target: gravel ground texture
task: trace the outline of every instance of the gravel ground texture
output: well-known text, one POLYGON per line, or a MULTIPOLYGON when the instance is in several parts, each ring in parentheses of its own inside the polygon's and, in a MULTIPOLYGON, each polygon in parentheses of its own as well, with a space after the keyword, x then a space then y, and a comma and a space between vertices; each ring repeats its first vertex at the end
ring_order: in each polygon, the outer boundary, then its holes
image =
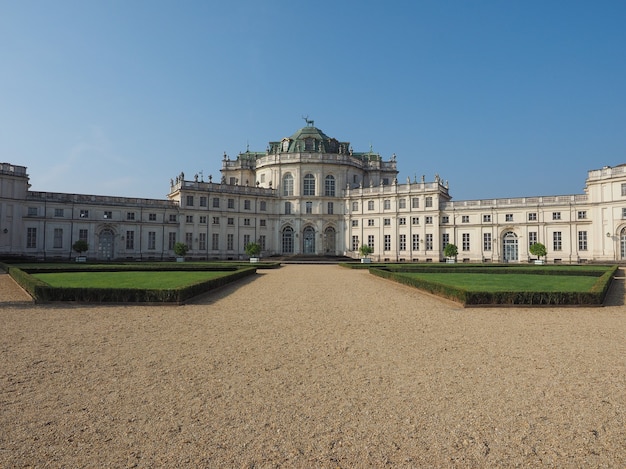
POLYGON ((181 306, 33 304, 6 274, 0 274, 0 467, 142 467, 333 468, 374 467, 626 467, 626 315, 623 278, 615 281, 606 305, 600 308, 505 308, 465 309, 414 289, 337 265, 288 265, 276 270, 259 270, 258 274, 181 306))

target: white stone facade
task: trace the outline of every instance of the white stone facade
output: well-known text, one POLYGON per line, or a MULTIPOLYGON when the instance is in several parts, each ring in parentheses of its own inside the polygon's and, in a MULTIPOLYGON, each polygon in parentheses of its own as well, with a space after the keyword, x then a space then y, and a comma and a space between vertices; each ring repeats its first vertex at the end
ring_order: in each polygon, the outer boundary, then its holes
POLYGON ((530 245, 536 241, 546 245, 548 262, 574 263, 623 261, 626 257, 626 165, 589 171, 584 194, 479 200, 451 201, 448 185, 439 178, 398 183, 395 154, 387 162, 374 152, 354 153, 349 143, 330 138, 309 123, 290 137, 269 144, 265 152, 244 152, 232 160, 224 154, 221 182, 204 181, 196 176, 189 180, 182 173, 171 182, 167 200, 40 192, 29 191, 29 178, 25 167, 6 163, 0 164, 0 257, 70 260, 78 254, 71 250, 75 240, 84 239, 89 243, 88 260, 173 260, 173 246, 178 240, 189 245, 188 259, 244 259, 244 244, 255 241, 261 243, 264 256, 346 256, 356 258, 359 245, 368 244, 374 249, 373 260, 408 262, 443 262, 443 249, 448 242, 458 245, 458 262, 531 262, 530 245))

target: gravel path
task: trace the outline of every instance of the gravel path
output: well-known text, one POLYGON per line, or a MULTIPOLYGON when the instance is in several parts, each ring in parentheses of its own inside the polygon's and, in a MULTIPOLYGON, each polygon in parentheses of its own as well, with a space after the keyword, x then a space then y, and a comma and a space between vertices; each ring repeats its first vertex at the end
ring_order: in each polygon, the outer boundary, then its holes
POLYGON ((7 297, 0 282, 0 467, 343 467, 624 467, 626 463, 626 314, 623 279, 618 281, 605 308, 466 309, 368 274, 331 265, 290 265, 277 270, 259 270, 259 274, 183 306, 36 305, 7 297))

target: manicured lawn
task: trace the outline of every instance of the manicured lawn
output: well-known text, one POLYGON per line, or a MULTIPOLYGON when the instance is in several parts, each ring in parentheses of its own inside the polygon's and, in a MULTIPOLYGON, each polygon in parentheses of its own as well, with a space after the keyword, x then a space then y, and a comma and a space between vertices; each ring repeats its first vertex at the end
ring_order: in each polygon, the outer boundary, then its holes
POLYGON ((477 292, 490 292, 505 291, 528 292, 532 291, 543 292, 588 292, 597 281, 599 277, 587 276, 570 276, 548 275, 518 274, 476 273, 400 273, 399 275, 411 278, 418 278, 477 292))
POLYGON ((117 272, 69 272, 34 274, 32 276, 54 287, 79 288, 120 288, 143 289, 173 289, 203 281, 228 275, 232 275, 233 271, 119 271, 117 272))

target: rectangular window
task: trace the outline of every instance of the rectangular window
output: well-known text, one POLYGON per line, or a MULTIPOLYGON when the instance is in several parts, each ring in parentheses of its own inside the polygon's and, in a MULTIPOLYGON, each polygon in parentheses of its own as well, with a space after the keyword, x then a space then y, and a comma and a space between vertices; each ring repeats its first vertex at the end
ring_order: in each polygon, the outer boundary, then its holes
POLYGON ((415 225, 419 225, 419 217, 412 217, 411 220, 412 220, 412 224, 415 225))
POLYGON ((390 226, 391 224, 391 219, 389 218, 384 218, 384 226, 390 226))
POLYGON ((561 212, 553 212, 552 217, 553 220, 561 220, 561 212))
POLYGON ((426 216, 425 219, 425 223, 428 224, 432 224, 433 222, 433 217, 431 216, 426 216))
POLYGON ((311 201, 307 201, 305 204, 305 213, 307 214, 311 214, 312 212, 312 203, 311 201))
POLYGON ((308 174, 304 177, 303 184, 303 196, 314 196, 315 194, 315 179, 313 175, 312 174, 308 174))
POLYGON ((262 251, 265 251, 266 247, 266 235, 260 235, 259 238, 258 242, 260 246, 262 251))
POLYGON ((469 251, 470 249, 470 234, 468 233, 463 233, 462 236, 462 251, 469 251))
POLYGON ((369 201, 368 202, 368 210, 370 211, 374 210, 374 202, 375 201, 371 200, 369 201))
POLYGON ((430 197, 426 197, 425 202, 425 207, 432 207, 433 205, 433 198, 429 196, 430 197))
POLYGON ((442 216, 441 219, 441 223, 444 224, 448 224, 449 222, 449 216, 442 216))
POLYGON ((561 251, 562 249, 562 233, 560 232, 553 232, 553 250, 556 251, 561 251))
POLYGON ((626 183, 622 183, 621 186, 621 194, 622 196, 626 196, 626 183))
POLYGON ((133 250, 134 248, 134 231, 130 230, 126 231, 126 249, 129 250, 133 250))
POLYGON ((193 215, 187 215, 186 218, 186 223, 193 223, 193 215))
POLYGON ((585 211, 578 211, 577 216, 579 220, 583 220, 587 218, 587 212, 585 211))
POLYGON ((217 233, 213 233, 212 236, 212 244, 211 249, 215 251, 219 250, 219 234, 217 233))
POLYGON ((467 215, 463 215, 462 218, 462 223, 469 223, 469 216, 467 215))
POLYGON ((483 215, 483 222, 486 223, 490 223, 491 221, 491 216, 490 214, 487 214, 483 215))
POLYGON ((375 236, 373 235, 368 235, 368 246, 372 249, 374 249, 375 245, 375 236))
POLYGON ((398 219, 398 224, 401 225, 406 225, 406 218, 404 217, 402 217, 398 219))
POLYGON ((285 210, 285 214, 291 214, 292 212, 292 207, 291 202, 285 202, 285 206, 284 204, 285 210))
POLYGON ((483 238, 483 250, 486 251, 491 251, 492 249, 492 237, 491 233, 484 233, 483 238))
POLYGON ((64 215, 64 209, 62 208, 55 208, 54 211, 54 216, 57 217, 63 217, 64 215))
POLYGON ((135 220, 135 213, 133 212, 127 212, 127 219, 128 221, 132 221, 135 220))
MULTIPOLYGON (((28 208, 27 212, 28 216, 36 216, 38 215, 38 211, 37 207, 28 207, 28 208)), ((82 218, 82 213, 83 211, 81 209, 81 216, 82 218)))
POLYGON ((385 210, 390 210, 391 208, 391 201, 389 199, 385 199, 383 203, 384 209, 385 210))
POLYGON ((265 201, 260 201, 259 210, 262 211, 266 211, 267 209, 267 202, 265 201))
POLYGON ((406 199, 405 199, 401 198, 403 199, 399 199, 398 203, 399 209, 405 209, 406 207, 406 199))
POLYGON ((626 208, 622 208, 622 219, 626 219, 626 208))
MULTIPOLYGON (((80 218, 89 218, 89 210, 81 209, 79 215, 80 218)), ((29 216, 30 214, 30 207, 29 209, 29 216)), ((36 216, 36 213, 35 214, 36 216)))
POLYGON ((327 213, 330 214, 334 214, 334 203, 332 202, 328 202, 327 205, 327 213))
POLYGON ((104 211, 103 216, 104 219, 112 219, 112 211, 104 211))
POLYGON ((177 221, 177 215, 175 214, 170 214, 169 217, 169 222, 172 223, 176 223, 177 221))
POLYGON ((207 197, 205 196, 201 196, 199 200, 199 203, 200 207, 207 207, 207 197))
POLYGON ((399 237, 399 250, 402 251, 406 251, 406 234, 400 234, 399 237))
POLYGON ((147 245, 148 250, 155 250, 156 248, 156 232, 152 231, 149 231, 148 234, 148 247, 147 245))
POLYGON ((229 198, 227 203, 228 205, 228 209, 234 209, 235 207, 235 200, 231 198, 229 198))
POLYGON ((29 248, 36 248, 37 246, 37 229, 33 227, 31 228, 27 228, 27 234, 26 247, 29 248))
POLYGON ((420 243, 419 234, 413 234, 412 237, 412 250, 414 251, 418 251, 420 243))
POLYGON ((358 202, 352 202, 352 211, 358 211, 358 202))
POLYGON ((433 235, 431 234, 426 234, 425 239, 425 249, 428 251, 432 251, 433 249, 433 235))
POLYGON ((233 224, 234 226, 234 218, 232 217, 228 217, 227 220, 227 224, 232 226, 233 224))
POLYGON ((63 229, 59 228, 55 228, 53 234, 53 248, 62 248, 63 246, 63 229))
POLYGON ((537 213, 533 212, 532 213, 528 213, 528 221, 537 221, 537 213))
POLYGON ((419 208, 419 198, 416 197, 411 199, 411 207, 414 209, 419 208))
POLYGON ((388 234, 384 235, 384 251, 390 251, 391 249, 391 235, 386 235, 388 234))
POLYGON ((203 232, 200 232, 198 238, 198 249, 204 252, 207 248, 207 234, 203 232))
POLYGON ((238 183, 238 179, 235 177, 230 177, 229 180, 229 184, 232 185, 237 185, 238 183))
POLYGON ((245 234, 243 237, 243 247, 248 246, 246 245, 250 244, 250 239, 251 239, 249 234, 245 234))
POLYGON ((187 195, 186 198, 186 206, 193 206, 194 204, 194 197, 191 195, 187 195))
POLYGON ((216 225, 219 224, 220 217, 212 217, 212 224, 216 225))
POLYGON ((579 251, 586 251, 587 249, 587 231, 579 231, 578 234, 578 247, 579 251))
POLYGON ((368 226, 375 226, 375 224, 374 219, 368 219, 368 226))
POLYGON ((220 199, 218 197, 214 197, 212 200, 212 207, 215 208, 219 208, 220 204, 220 199))
POLYGON ((227 250, 231 251, 234 250, 234 236, 232 233, 228 233, 230 234, 227 234, 227 250))
POLYGON ((354 227, 358 227, 359 225, 359 221, 355 219, 354 218, 351 222, 351 226, 354 227))
POLYGON ((202 224, 206 224, 207 222, 207 216, 201 216, 203 215, 199 216, 199 223, 202 224))
POLYGON ((249 200, 244 200, 244 210, 250 210, 251 208, 251 201, 249 200))
POLYGON ((508 222, 513 222, 513 214, 505 214, 505 221, 508 222))
POLYGON ((246 226, 250 226, 251 223, 249 218, 244 218, 244 225, 246 226))
POLYGON ((192 249, 193 243, 193 233, 189 232, 188 232, 186 233, 185 234, 185 243, 188 247, 188 249, 192 249))
POLYGON ((538 236, 537 232, 530 232, 528 233, 529 247, 538 242, 538 236))
POLYGON ((352 246, 352 251, 358 251, 359 249, 359 238, 357 235, 353 235, 352 238, 352 243, 351 248, 352 246))
POLYGON ((336 196, 335 195, 335 180, 333 176, 327 176, 325 179, 325 196, 332 197, 336 196))
POLYGON ((168 248, 169 250, 173 250, 176 243, 176 232, 171 232, 169 233, 168 234, 168 248))
POLYGON ((149 213, 148 218, 149 221, 155 221, 157 220, 157 216, 156 213, 149 213))
POLYGON ((446 249, 444 248, 449 244, 449 240, 450 238, 448 233, 443 233, 442 236, 442 249, 446 249))
POLYGON ((259 226, 264 227, 266 226, 266 220, 264 219, 260 219, 259 222, 259 226))

